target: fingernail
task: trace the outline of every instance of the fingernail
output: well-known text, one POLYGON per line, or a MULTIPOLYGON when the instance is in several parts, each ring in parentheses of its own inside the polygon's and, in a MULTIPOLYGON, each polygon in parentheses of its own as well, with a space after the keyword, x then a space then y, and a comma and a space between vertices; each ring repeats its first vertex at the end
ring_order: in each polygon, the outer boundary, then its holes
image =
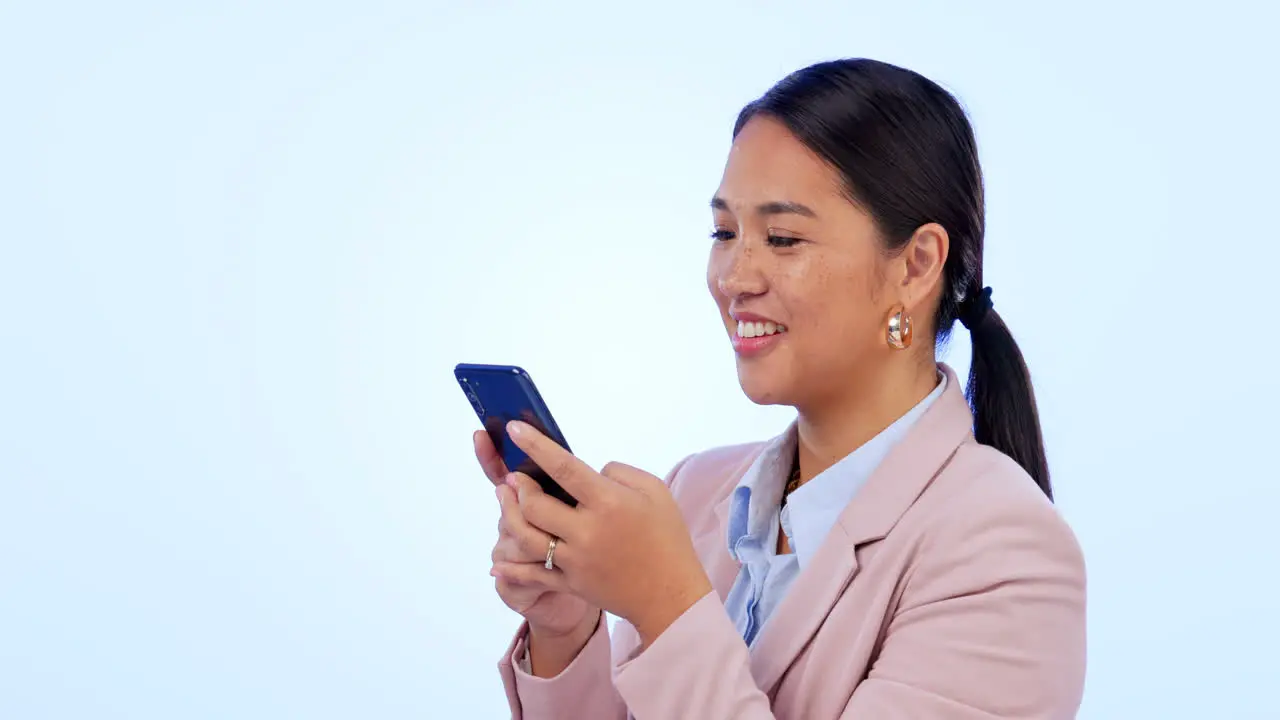
POLYGON ((517 436, 523 433, 524 429, 524 424, 519 421, 512 421, 507 424, 507 432, 513 436, 517 436))
POLYGON ((504 479, 505 483, 514 490, 518 490, 518 485, 516 475, 513 473, 509 473, 504 479))

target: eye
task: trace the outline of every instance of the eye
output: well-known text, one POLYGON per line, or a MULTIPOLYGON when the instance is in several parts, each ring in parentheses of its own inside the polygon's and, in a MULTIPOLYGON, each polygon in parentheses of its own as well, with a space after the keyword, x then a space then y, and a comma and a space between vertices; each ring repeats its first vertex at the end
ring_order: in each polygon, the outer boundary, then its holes
POLYGON ((794 246, 804 241, 797 238, 774 235, 768 235, 768 244, 771 246, 781 248, 788 248, 794 246))
POLYGON ((735 232, 725 229, 715 229, 710 235, 711 239, 718 241, 725 241, 733 239, 735 236, 735 232))

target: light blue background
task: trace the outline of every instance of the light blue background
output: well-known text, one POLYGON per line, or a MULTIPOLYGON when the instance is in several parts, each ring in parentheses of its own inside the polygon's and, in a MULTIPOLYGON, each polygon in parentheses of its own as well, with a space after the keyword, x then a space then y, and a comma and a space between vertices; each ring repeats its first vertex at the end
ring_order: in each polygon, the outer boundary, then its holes
MULTIPOLYGON (((518 621, 497 600, 487 573, 496 520, 494 495, 469 456, 474 418, 449 373, 456 361, 521 363, 533 373, 567 434, 590 463, 619 459, 661 473, 688 451, 773 435, 789 414, 745 401, 703 280, 709 212, 737 109, 793 68, 833 56, 869 56, 913 67, 953 89, 973 114, 989 184, 988 279, 1033 368, 1060 504, 1086 550, 1091 579, 1090 666, 1083 718, 1280 718, 1276 434, 1280 386, 1274 366, 1277 247, 1276 12, 1259 3, 1112 3, 1093 0, 1045 7, 1031 3, 548 3, 11 3, 0 17, 0 718, 492 718, 506 713, 495 664, 518 621)), ((967 365, 962 334, 952 361, 967 365)))

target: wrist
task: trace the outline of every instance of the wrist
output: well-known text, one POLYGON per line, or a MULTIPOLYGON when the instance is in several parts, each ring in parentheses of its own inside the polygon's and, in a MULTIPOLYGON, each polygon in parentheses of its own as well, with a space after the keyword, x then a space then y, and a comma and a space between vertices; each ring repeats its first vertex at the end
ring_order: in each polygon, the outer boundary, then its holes
POLYGON ((526 643, 533 675, 544 678, 555 677, 565 670, 580 653, 593 636, 602 620, 602 612, 598 609, 593 609, 584 615, 583 621, 569 631, 552 631, 530 624, 526 638, 526 643))
POLYGON ((648 605, 645 612, 639 613, 632 623, 640 638, 642 649, 646 649, 677 620, 695 604, 713 589, 709 579, 704 574, 680 589, 648 605))
POLYGON ((601 611, 597 608, 589 608, 583 615, 582 619, 578 624, 567 630, 554 630, 529 622, 528 637, 548 642, 556 643, 568 641, 578 638, 587 639, 593 634, 599 622, 601 611))

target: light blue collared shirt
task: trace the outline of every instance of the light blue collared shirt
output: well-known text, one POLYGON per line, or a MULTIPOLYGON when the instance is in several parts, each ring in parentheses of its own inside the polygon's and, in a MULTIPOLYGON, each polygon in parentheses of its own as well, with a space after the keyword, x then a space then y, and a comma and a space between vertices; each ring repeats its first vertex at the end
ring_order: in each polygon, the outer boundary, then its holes
POLYGON ((725 608, 749 646, 753 644, 760 628, 769 618, 799 573, 806 567, 845 508, 882 460, 945 389, 947 380, 942 374, 938 385, 927 397, 878 435, 794 491, 780 511, 783 489, 792 465, 797 440, 795 425, 769 445, 753 463, 731 495, 727 544, 731 555, 742 567, 726 599, 725 608), (784 555, 776 554, 779 524, 794 552, 784 555))

